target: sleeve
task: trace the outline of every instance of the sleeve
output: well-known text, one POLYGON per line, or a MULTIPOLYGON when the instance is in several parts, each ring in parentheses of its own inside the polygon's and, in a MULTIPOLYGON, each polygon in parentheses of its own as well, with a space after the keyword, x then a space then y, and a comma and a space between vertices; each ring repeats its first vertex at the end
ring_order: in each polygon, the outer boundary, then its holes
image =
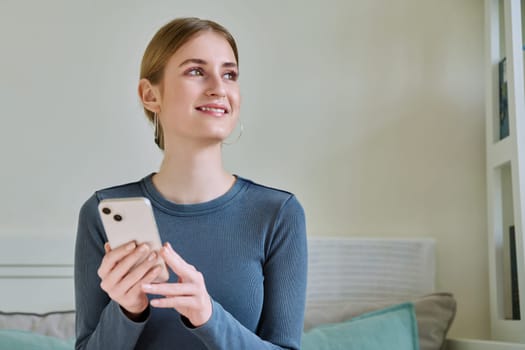
POLYGON ((75 265, 74 269, 76 316, 76 349, 98 349, 133 349, 147 321, 138 323, 127 318, 118 304, 110 299, 108 295, 100 288, 100 279, 96 273, 103 257, 105 237, 97 211, 98 199, 94 194, 81 208, 79 216, 75 252, 75 265))
POLYGON ((268 244, 266 260, 263 267, 264 277, 264 302, 258 329, 255 334, 241 325, 235 318, 214 301, 212 317, 206 324, 190 330, 202 340, 210 350, 229 349, 290 349, 299 350, 304 321, 304 312, 306 292, 307 266, 307 249, 306 228, 304 210, 293 195, 282 207, 275 222, 271 238, 268 244))

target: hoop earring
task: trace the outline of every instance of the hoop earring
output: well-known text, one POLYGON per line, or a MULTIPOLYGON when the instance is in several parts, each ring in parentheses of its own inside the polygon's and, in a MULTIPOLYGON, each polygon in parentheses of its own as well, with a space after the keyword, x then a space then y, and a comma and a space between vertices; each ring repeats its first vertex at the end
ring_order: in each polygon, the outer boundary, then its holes
POLYGON ((241 119, 239 118, 240 129, 239 134, 236 139, 232 142, 222 142, 223 145, 232 145, 238 142, 241 137, 243 133, 244 127, 241 119))
POLYGON ((154 124, 154 140, 157 145, 159 145, 160 138, 160 134, 158 117, 156 112, 154 112, 153 122, 154 124))

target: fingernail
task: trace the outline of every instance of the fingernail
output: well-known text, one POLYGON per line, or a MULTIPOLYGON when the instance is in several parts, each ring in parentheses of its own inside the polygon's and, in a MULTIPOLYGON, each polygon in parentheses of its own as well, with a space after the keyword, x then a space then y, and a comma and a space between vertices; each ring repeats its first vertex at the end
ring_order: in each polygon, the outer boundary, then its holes
POLYGON ((156 257, 156 253, 154 252, 148 257, 148 261, 153 261, 156 257))
POLYGON ((129 251, 133 250, 135 247, 135 242, 133 242, 131 243, 126 246, 126 250, 129 251))
POLYGON ((148 250, 148 246, 146 244, 142 244, 139 249, 140 249, 141 252, 146 252, 148 250))
POLYGON ((163 247, 164 250, 167 254, 170 250, 173 251, 173 249, 170 243, 168 242, 166 242, 163 247))
POLYGON ((152 299, 150 302, 152 306, 156 306, 159 305, 159 301, 156 299, 152 299))
POLYGON ((143 284, 143 288, 146 289, 150 290, 151 288, 152 290, 152 285, 150 284, 143 284))

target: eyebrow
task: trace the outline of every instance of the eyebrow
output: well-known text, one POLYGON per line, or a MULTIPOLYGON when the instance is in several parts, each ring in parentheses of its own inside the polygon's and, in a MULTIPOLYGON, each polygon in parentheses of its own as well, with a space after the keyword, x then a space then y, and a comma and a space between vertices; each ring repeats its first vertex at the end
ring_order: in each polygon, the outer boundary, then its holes
MULTIPOLYGON (((208 62, 202 59, 196 58, 190 58, 185 60, 178 66, 181 67, 190 63, 202 65, 206 65, 209 63, 208 62)), ((237 66, 238 65, 234 62, 226 62, 222 64, 222 67, 231 68, 236 68, 237 66)))

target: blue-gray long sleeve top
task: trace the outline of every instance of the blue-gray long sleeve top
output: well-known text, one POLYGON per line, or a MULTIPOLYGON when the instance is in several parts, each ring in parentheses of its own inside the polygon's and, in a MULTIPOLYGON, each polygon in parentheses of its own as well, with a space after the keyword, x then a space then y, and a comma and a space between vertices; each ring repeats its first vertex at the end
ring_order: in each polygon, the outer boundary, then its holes
MULTIPOLYGON (((295 196, 288 192, 260 185, 238 176, 233 186, 224 195, 205 203, 182 205, 166 200, 153 185, 151 174, 139 181, 98 191, 86 201, 80 210, 75 255, 75 284, 77 320, 76 329, 77 334, 76 349, 151 349, 209 349, 249 349, 299 349, 303 325, 307 267, 307 249, 304 211, 295 196), (97 209, 99 201, 106 198, 133 197, 145 196, 151 200, 162 242, 169 241, 175 250, 189 263, 193 265, 203 274, 208 292, 212 299, 212 316, 208 322, 197 328, 190 327, 174 309, 149 308, 149 315, 144 322, 134 322, 126 317, 119 306, 101 288, 97 270, 104 254, 103 246, 107 239, 97 209)), ((175 282, 178 278, 171 272, 170 281, 175 282)))

